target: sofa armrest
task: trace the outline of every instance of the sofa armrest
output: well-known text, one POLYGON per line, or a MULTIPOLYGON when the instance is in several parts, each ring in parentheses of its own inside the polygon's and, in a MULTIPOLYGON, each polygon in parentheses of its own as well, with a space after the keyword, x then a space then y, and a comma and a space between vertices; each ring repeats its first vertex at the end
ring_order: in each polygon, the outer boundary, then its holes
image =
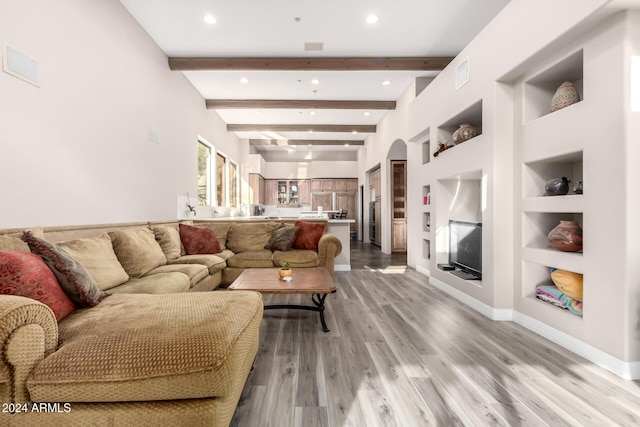
POLYGON ((58 326, 53 312, 45 305, 33 299, 18 296, 0 295, 0 344, 1 348, 0 363, 0 402, 24 403, 30 400, 26 385, 27 379, 37 364, 50 354, 56 350, 58 342, 58 326))
POLYGON ((320 239, 318 245, 319 266, 327 269, 333 277, 334 275, 335 259, 342 251, 342 245, 340 240, 334 235, 330 233, 324 233, 320 239))

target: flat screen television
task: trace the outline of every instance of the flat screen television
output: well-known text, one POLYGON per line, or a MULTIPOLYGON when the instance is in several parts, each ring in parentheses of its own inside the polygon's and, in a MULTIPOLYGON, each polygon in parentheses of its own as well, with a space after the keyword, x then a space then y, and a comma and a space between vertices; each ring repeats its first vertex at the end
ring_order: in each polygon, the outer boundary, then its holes
POLYGON ((471 222, 453 220, 449 220, 449 264, 457 268, 455 271, 451 271, 451 273, 467 280, 481 280, 482 276, 482 224, 471 222))

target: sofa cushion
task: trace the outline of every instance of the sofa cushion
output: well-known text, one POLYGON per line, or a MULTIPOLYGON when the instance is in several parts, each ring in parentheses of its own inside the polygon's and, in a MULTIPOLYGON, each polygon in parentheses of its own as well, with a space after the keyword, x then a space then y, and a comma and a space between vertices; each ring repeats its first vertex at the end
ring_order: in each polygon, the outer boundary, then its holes
POLYGON ((178 272, 168 272, 166 273, 160 273, 139 278, 132 278, 125 283, 109 290, 113 294, 128 294, 132 293, 147 294, 168 294, 185 292, 189 290, 191 286, 190 278, 186 274, 178 272))
POLYGON ((226 249, 221 252, 222 253, 214 254, 217 256, 221 258, 226 261, 227 260, 233 256, 235 255, 235 253, 228 249, 226 249))
POLYGON ((256 292, 206 292, 163 295, 115 294, 96 307, 77 310, 59 324, 59 349, 38 364, 27 381, 29 395, 33 401, 96 402, 149 401, 202 398, 224 396, 230 392, 235 373, 231 356, 237 343, 245 343, 240 338, 244 333, 255 336, 248 344, 258 339, 258 327, 262 312, 262 297, 256 292))
POLYGON ((0 252, 0 295, 13 295, 27 297, 41 302, 50 308, 58 321, 74 311, 75 307, 73 303, 63 291, 52 272, 38 255, 28 252, 0 252))
POLYGON ((199 255, 185 255, 171 262, 170 264, 200 264, 206 266, 209 270, 209 274, 213 274, 224 269, 227 266, 226 261, 217 255, 205 254, 199 255))
POLYGON ((294 226, 286 225, 282 223, 274 230, 268 243, 265 247, 265 249, 276 251, 285 251, 289 250, 292 246, 299 231, 299 227, 294 226))
MULTIPOLYGON (((28 245, 21 238, 23 231, 18 233, 12 233, 0 235, 0 251, 11 252, 29 252, 30 250, 28 245)), ((33 228, 27 229, 24 231, 31 231, 33 235, 39 238, 44 239, 44 235, 42 227, 35 227, 33 228)))
POLYGON ((234 223, 229 231, 227 239, 227 248, 237 254, 241 252, 252 251, 259 251, 264 250, 265 245, 267 245, 276 226, 274 222, 261 222, 257 223, 234 223))
POLYGON ((94 279, 101 290, 108 290, 127 281, 130 278, 118 260, 113 248, 110 236, 106 233, 102 233, 94 238, 86 238, 57 243, 57 246, 63 249, 72 257, 82 264, 89 272, 94 279))
POLYGON ((284 262, 288 263, 290 267, 294 268, 299 267, 319 267, 319 259, 318 252, 310 250, 292 249, 288 251, 277 251, 273 252, 272 259, 273 265, 280 267, 284 262))
POLYGON ((198 226, 206 227, 210 229, 214 232, 217 237, 221 250, 225 251, 226 247, 226 243, 228 238, 228 234, 232 224, 227 222, 209 222, 207 223, 198 223, 198 226))
POLYGON ((182 250, 180 236, 177 224, 175 225, 157 226, 153 226, 153 231, 156 239, 166 257, 167 262, 174 260, 181 256, 182 250))
POLYGON ((318 243, 324 232, 325 224, 305 221, 296 221, 294 225, 300 228, 293 245, 294 248, 299 249, 305 249, 317 251, 318 249, 318 243))
POLYGON ((109 232, 112 242, 114 251, 119 261, 124 269, 130 277, 141 277, 158 266, 166 264, 166 258, 159 244, 156 242, 154 233, 150 228, 144 227, 113 231, 109 232))
POLYGON ((180 235, 180 239, 184 247, 186 254, 190 255, 199 254, 213 254, 220 253, 222 250, 214 231, 209 228, 194 226, 183 224, 179 224, 180 235))
POLYGON ((244 268, 268 268, 273 267, 273 263, 271 259, 272 255, 272 252, 263 248, 262 250, 241 252, 236 254, 227 260, 227 264, 229 267, 244 268))
POLYGON ((36 237, 29 231, 25 231, 22 238, 29 246, 31 252, 40 256, 48 267, 54 274, 59 284, 67 296, 79 307, 93 307, 109 295, 109 294, 100 290, 96 282, 84 266, 56 245, 36 237))
POLYGON ((159 273, 178 272, 182 273, 188 276, 190 280, 190 287, 194 286, 200 281, 205 278, 209 275, 209 270, 205 265, 197 264, 174 264, 170 265, 166 265, 160 266, 154 269, 147 273, 147 276, 152 276, 159 273))

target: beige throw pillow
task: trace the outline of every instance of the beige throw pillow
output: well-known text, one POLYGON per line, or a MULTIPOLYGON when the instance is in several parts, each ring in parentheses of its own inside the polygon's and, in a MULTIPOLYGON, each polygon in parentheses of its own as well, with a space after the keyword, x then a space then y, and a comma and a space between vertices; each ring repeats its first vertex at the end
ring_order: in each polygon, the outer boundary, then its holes
POLYGON ((167 262, 172 261, 180 257, 182 253, 180 235, 178 230, 177 226, 154 226, 153 229, 156 241, 157 241, 166 257, 167 262))
POLYGON ((87 238, 55 243, 58 247, 63 249, 72 257, 84 266, 96 282, 100 290, 107 290, 119 285, 129 280, 129 277, 118 260, 112 246, 111 239, 107 233, 103 233, 93 238, 87 238))
MULTIPOLYGON (((0 235, 0 251, 7 252, 30 252, 29 246, 21 239, 23 232, 18 232, 20 233, 15 233, 0 235)), ((24 231, 30 231, 36 238, 44 239, 44 235, 42 227, 36 227, 28 229, 24 231)))
POLYGON ((112 242, 114 251, 123 268, 130 277, 141 277, 158 266, 165 265, 167 261, 160 245, 156 242, 154 232, 149 228, 133 228, 109 232, 112 242))
POLYGON ((233 224, 228 234, 227 243, 227 248, 235 253, 239 253, 249 251, 262 251, 269 242, 272 234, 276 227, 276 223, 268 222, 270 223, 237 223, 233 224))

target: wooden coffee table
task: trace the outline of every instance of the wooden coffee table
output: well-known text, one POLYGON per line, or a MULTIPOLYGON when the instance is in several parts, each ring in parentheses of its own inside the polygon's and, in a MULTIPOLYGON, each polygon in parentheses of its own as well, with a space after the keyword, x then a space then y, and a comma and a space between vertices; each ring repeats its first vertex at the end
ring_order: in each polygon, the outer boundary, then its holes
POLYGON ((311 294, 314 306, 296 305, 265 305, 264 310, 279 309, 299 309, 319 312, 321 324, 324 332, 329 332, 324 317, 324 304, 327 294, 337 292, 332 276, 326 268, 302 268, 292 269, 292 282, 286 282, 279 278, 278 268, 250 268, 243 271, 239 277, 229 286, 228 290, 246 290, 255 291, 265 294, 311 294))

